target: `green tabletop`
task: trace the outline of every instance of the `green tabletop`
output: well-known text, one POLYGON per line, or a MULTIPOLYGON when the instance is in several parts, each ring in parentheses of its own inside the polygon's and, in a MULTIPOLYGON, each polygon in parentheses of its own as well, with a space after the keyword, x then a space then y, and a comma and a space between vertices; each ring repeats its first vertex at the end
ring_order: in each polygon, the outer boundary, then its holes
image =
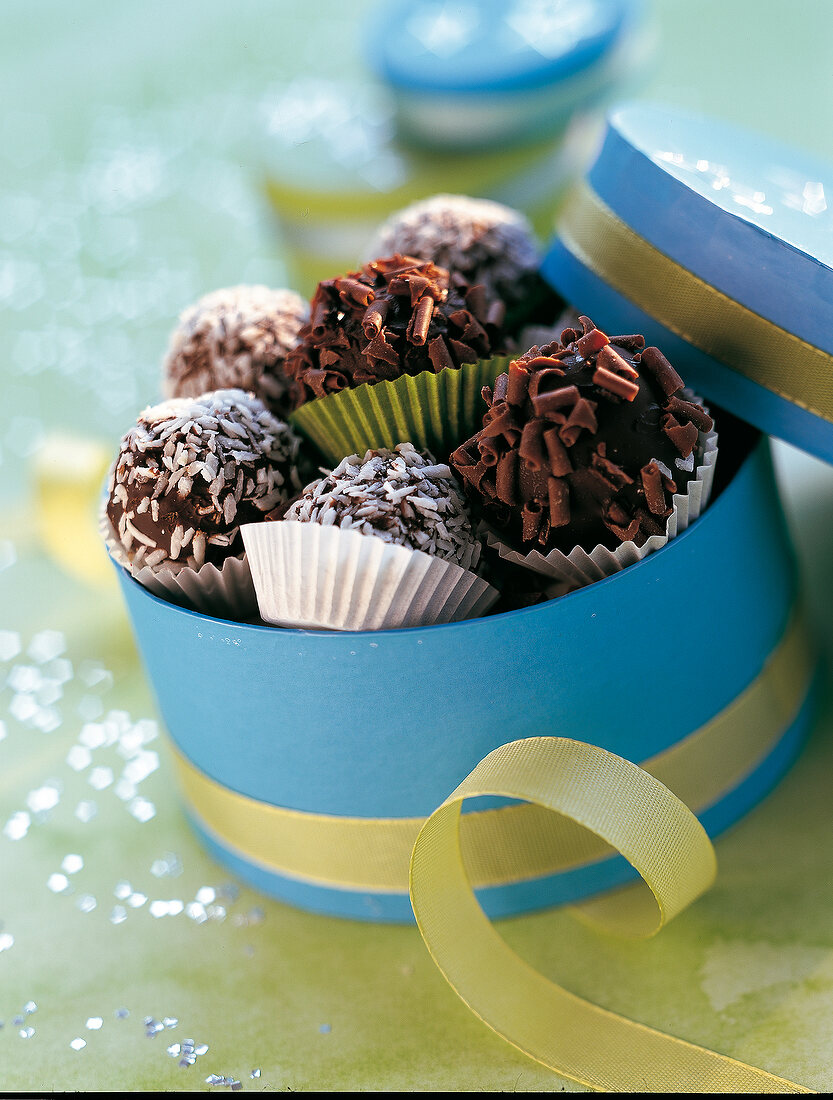
MULTIPOLYGON (((567 1091, 577 1088, 522 1056, 483 1026, 445 984, 415 929, 340 921, 295 911, 236 882, 204 853, 186 826, 174 785, 170 752, 87 507, 71 543, 67 527, 43 531, 45 488, 98 483, 97 446, 107 455, 140 407, 158 397, 161 352, 178 311, 202 292, 231 283, 262 281, 280 287, 290 278, 278 233, 262 197, 263 121, 270 95, 295 76, 361 77, 357 20, 372 4, 216 2, 4 2, 0 6, 0 478, 0 1075, 3 1093, 94 1091, 567 1091)), ((654 940, 639 945, 601 937, 561 911, 503 921, 502 933, 531 963, 575 993, 623 1014, 822 1091, 833 1090, 833 955, 832 702, 828 691, 807 749, 774 794, 718 842, 719 875, 715 887, 654 940)), ((833 158, 832 6, 825 0, 797 0, 788 7, 712 0, 662 0, 656 11, 657 49, 639 94, 721 114, 833 158)), ((833 640, 833 470, 778 443, 776 462, 822 647, 829 654, 833 640)), ((703 645, 720 624, 701 623, 703 645)))

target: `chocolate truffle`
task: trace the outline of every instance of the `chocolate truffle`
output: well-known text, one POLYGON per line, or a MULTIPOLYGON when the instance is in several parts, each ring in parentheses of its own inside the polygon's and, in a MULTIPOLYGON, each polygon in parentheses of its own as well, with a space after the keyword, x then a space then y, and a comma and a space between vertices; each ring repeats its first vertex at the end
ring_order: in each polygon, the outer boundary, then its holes
POLYGON ((253 392, 264 401, 277 416, 284 416, 293 407, 292 384, 284 373, 284 359, 298 341, 300 330, 308 317, 308 304, 294 291, 257 285, 242 285, 211 292, 183 312, 171 336, 163 365, 163 386, 166 397, 198 396, 213 389, 238 388, 253 392))
POLYGON ((273 415, 258 398, 237 388, 209 392, 195 398, 174 398, 143 411, 123 439, 110 478, 107 512, 112 528, 134 567, 166 568, 176 572, 187 566, 197 570, 207 561, 219 566, 226 558, 243 554, 240 524, 262 519, 265 513, 301 489, 295 469, 299 440, 288 426, 273 415))
POLYGON ((368 450, 361 460, 357 454, 345 458, 335 470, 307 486, 300 497, 286 511, 283 519, 337 526, 430 554, 473 570, 480 557, 481 545, 472 528, 466 506, 448 464, 436 464, 430 456, 417 450, 409 443, 401 443, 393 450, 368 450))
POLYGON ((586 317, 579 318, 583 332, 567 328, 560 341, 532 349, 517 360, 483 393, 488 407, 482 429, 450 457, 487 523, 520 549, 569 552, 575 545, 590 550, 599 543, 612 549, 629 540, 641 547, 652 534, 665 534, 674 492, 682 492, 694 472, 699 432, 712 429, 712 420, 700 405, 684 399, 682 380, 657 347, 646 347, 642 335, 607 337, 586 317))
POLYGON ((302 401, 322 397, 346 388, 428 371, 437 372, 496 354, 502 347, 503 303, 489 299, 482 287, 470 287, 465 279, 433 264, 398 254, 366 263, 361 270, 320 282, 311 303, 311 320, 301 331, 300 344, 287 356, 285 370, 301 387, 302 401))
POLYGON ((560 300, 545 285, 538 274, 540 260, 539 249, 530 224, 522 214, 497 202, 460 195, 440 194, 414 203, 390 217, 380 228, 371 245, 370 255, 408 254, 424 261, 430 261, 464 277, 470 285, 482 284, 488 296, 505 302, 508 315, 533 313, 546 323, 555 316, 560 300), (547 301, 547 313, 542 313, 543 301, 547 301))

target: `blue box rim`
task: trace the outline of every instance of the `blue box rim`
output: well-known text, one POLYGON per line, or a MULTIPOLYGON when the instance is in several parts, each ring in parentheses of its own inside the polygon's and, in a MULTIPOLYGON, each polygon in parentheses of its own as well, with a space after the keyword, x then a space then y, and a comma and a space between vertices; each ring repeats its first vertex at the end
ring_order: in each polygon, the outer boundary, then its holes
MULTIPOLYGON (((114 568, 122 571, 126 579, 140 589, 145 597, 163 606, 171 612, 215 624, 219 627, 259 632, 268 635, 279 629, 285 636, 316 637, 348 636, 358 639, 371 639, 381 633, 387 636, 409 634, 415 630, 426 631, 476 629, 496 619, 503 621, 516 617, 532 615, 541 610, 541 604, 449 623, 381 631, 332 631, 277 627, 262 623, 250 623, 214 616, 187 608, 157 596, 143 586, 121 565, 111 558, 114 568)), ((682 543, 696 531, 709 522, 709 517, 722 508, 728 491, 736 479, 741 476, 760 448, 769 447, 767 437, 758 432, 758 437, 751 444, 749 450, 720 494, 688 528, 662 547, 623 569, 631 576, 634 572, 656 563, 657 556, 667 552, 672 546, 682 543)), ((556 598, 559 602, 570 601, 571 605, 592 598, 592 593, 617 581, 618 573, 556 598)))

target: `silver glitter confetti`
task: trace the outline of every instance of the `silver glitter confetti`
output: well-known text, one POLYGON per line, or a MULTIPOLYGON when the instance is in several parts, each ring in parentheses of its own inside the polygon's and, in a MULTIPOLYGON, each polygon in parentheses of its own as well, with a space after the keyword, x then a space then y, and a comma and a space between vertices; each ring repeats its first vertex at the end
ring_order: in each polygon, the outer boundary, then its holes
POLYGON ((66 757, 66 764, 75 771, 80 772, 86 769, 90 764, 92 760, 92 756, 90 751, 86 746, 80 745, 74 745, 70 749, 66 757))
POLYGON ((15 632, 6 630, 0 630, 0 661, 8 662, 13 659, 20 653, 22 648, 19 634, 15 632))
POLYGON ((20 840, 26 836, 31 823, 30 815, 24 811, 18 811, 13 813, 6 823, 3 831, 5 836, 12 840, 20 840))
POLYGON ((155 817, 156 811, 154 804, 143 796, 138 796, 129 803, 128 808, 133 817, 141 823, 145 823, 155 817))
POLYGON ((29 792, 26 799, 27 808, 34 813, 44 813, 54 808, 60 802, 60 786, 54 782, 48 782, 42 786, 29 792))
POLYGON ((41 664, 59 657, 66 651, 66 640, 63 633, 56 630, 44 630, 34 635, 27 649, 27 655, 33 660, 41 664))
POLYGON ((104 766, 96 766, 91 771, 88 778, 90 785, 97 790, 104 790, 112 784, 114 776, 111 768, 104 766))

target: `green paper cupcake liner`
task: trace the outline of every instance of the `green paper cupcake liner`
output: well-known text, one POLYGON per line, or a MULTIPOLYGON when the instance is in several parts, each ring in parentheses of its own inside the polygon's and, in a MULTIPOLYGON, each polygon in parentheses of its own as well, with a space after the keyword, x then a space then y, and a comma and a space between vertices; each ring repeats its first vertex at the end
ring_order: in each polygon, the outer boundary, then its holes
POLYGON ((508 369, 512 356, 498 356, 434 373, 427 370, 415 376, 404 375, 395 380, 362 385, 306 402, 290 416, 291 423, 318 448, 334 467, 345 457, 354 454, 361 456, 369 449, 392 449, 399 443, 410 442, 418 449, 428 451, 436 460, 446 460, 452 451, 481 428, 485 407, 481 394, 482 387, 492 385, 497 377, 508 369))

